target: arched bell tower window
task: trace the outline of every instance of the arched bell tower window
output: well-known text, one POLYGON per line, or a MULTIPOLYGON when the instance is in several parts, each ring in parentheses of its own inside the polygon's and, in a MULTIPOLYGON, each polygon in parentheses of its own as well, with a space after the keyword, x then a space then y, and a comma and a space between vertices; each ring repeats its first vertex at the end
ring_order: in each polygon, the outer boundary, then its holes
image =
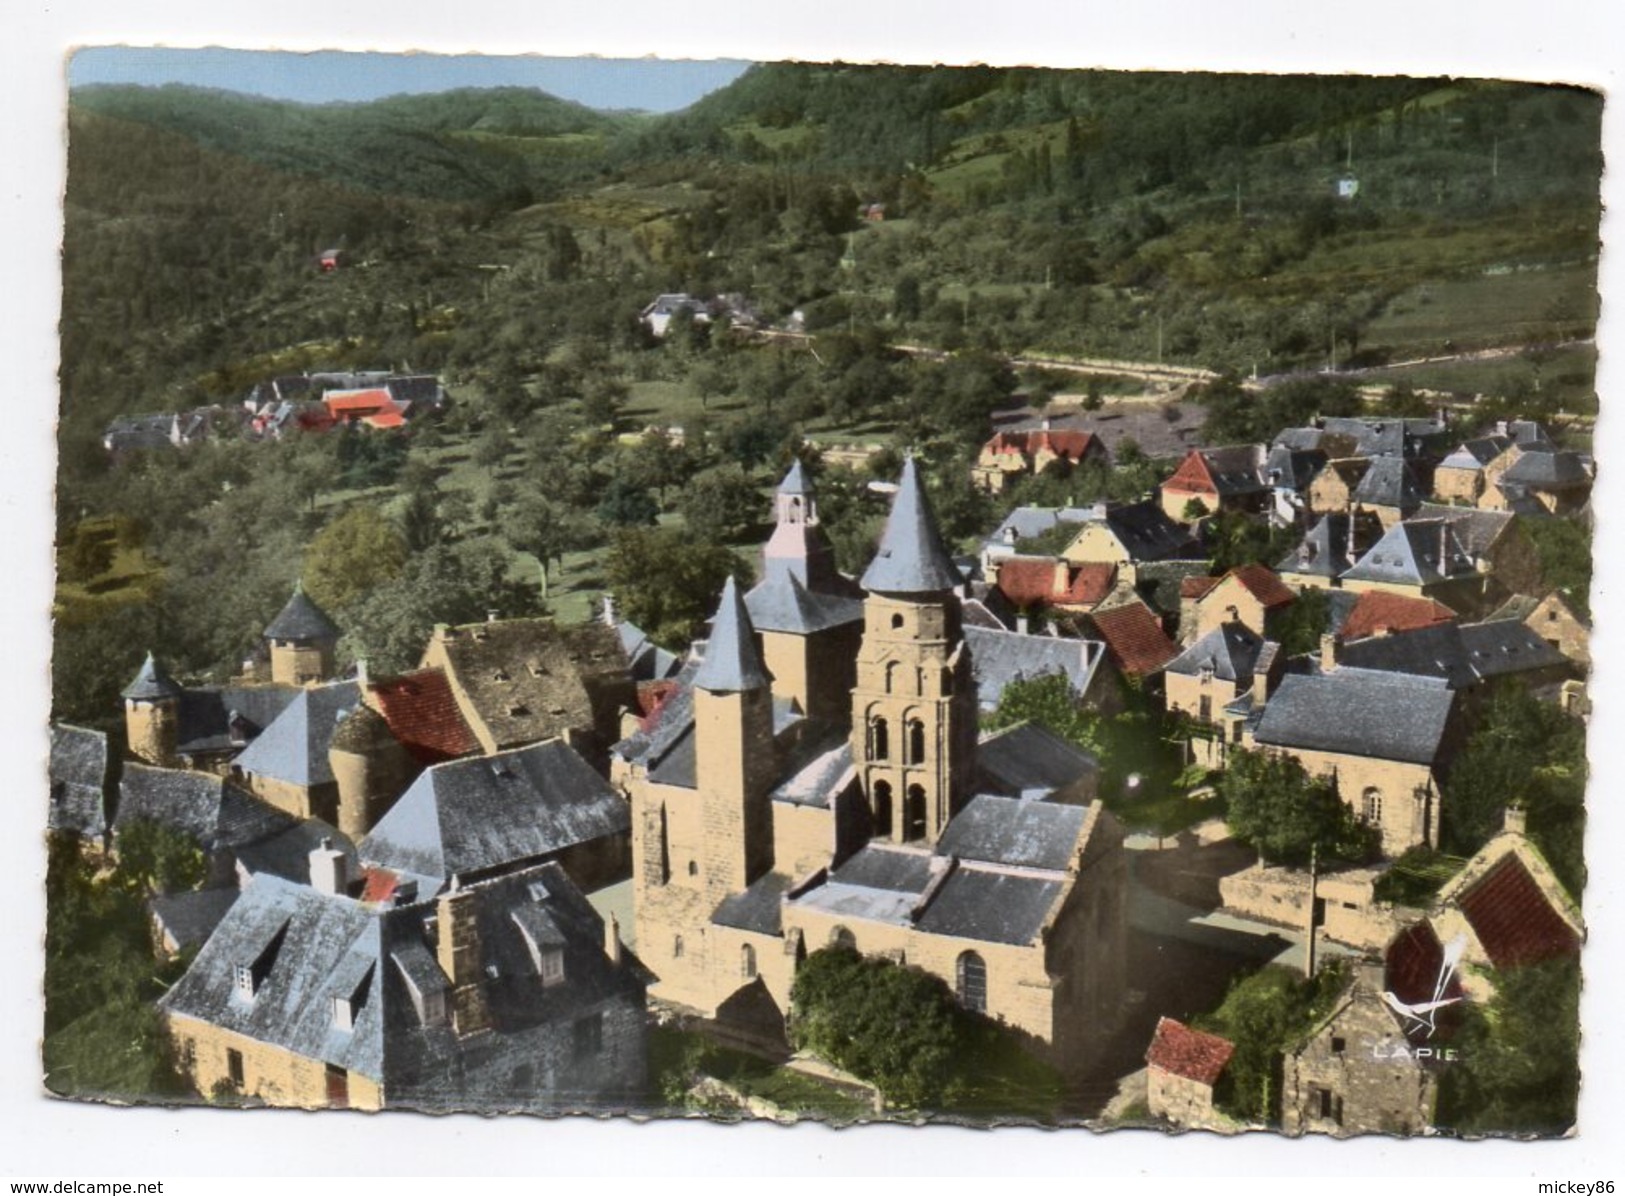
POLYGON ((894 630, 902 629, 905 621, 904 616, 900 613, 893 613, 890 618, 890 627, 894 630))
POLYGON ((884 761, 889 759, 889 728, 887 720, 883 717, 876 716, 870 720, 869 753, 871 760, 884 761))
POLYGON ((926 795, 922 786, 915 784, 909 786, 906 793, 904 816, 905 839, 909 841, 924 838, 926 833, 926 795))
POLYGON ((975 951, 966 951, 958 957, 956 968, 956 994, 959 1004, 968 1011, 986 1014, 987 974, 985 960, 975 951))
POLYGON ((874 832, 877 837, 889 838, 892 833, 893 813, 892 809, 893 795, 892 786, 887 781, 878 781, 873 788, 873 800, 874 832))
POLYGON ((885 668, 885 693, 890 694, 897 692, 897 681, 902 666, 896 661, 890 661, 885 668))
POLYGON ((907 757, 905 762, 909 764, 919 764, 923 762, 925 757, 925 746, 926 740, 924 723, 918 718, 907 721, 907 757))

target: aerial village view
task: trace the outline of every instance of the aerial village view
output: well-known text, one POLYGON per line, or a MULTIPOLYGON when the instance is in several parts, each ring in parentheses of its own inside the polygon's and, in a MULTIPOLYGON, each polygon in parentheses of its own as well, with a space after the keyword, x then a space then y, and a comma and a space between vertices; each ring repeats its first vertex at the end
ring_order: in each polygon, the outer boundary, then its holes
POLYGON ((741 63, 676 112, 583 106, 530 87, 456 87, 349 103, 96 80, 106 49, 77 56, 69 105, 49 786, 43 1085, 64 1098, 201 1105, 1049 1125, 1320 1135, 1559 1136, 1575 1126, 1582 962, 1601 98, 1581 88, 1466 80, 741 63))

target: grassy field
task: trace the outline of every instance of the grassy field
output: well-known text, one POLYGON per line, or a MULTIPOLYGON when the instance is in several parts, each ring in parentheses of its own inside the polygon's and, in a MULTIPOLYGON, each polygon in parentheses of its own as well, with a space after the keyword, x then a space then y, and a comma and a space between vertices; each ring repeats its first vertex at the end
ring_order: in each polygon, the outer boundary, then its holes
POLYGON ((1395 356, 1438 351, 1447 340, 1464 347, 1538 341, 1549 336, 1554 326, 1595 323, 1597 307, 1595 264, 1577 263, 1549 268, 1480 274, 1475 277, 1415 286, 1393 299, 1365 330, 1365 345, 1391 347, 1395 356))
POLYGON ((711 1075, 745 1095, 766 1100, 793 1114, 847 1123, 871 1113, 870 1106, 854 1094, 749 1053, 720 1046, 701 1033, 661 1025, 650 1030, 649 1049, 653 1097, 670 1100, 697 1075, 711 1075))
POLYGON ((145 601, 153 597, 163 581, 163 566, 147 556, 135 533, 135 524, 115 515, 85 521, 75 529, 75 535, 110 546, 113 554, 110 567, 93 577, 68 582, 58 575, 54 616, 68 622, 94 619, 111 607, 125 603, 145 601))
POLYGON ((1465 396, 1480 394, 1499 396, 1525 391, 1555 398, 1566 412, 1593 415, 1597 412, 1597 399, 1593 385, 1596 360, 1595 346, 1579 345, 1557 350, 1537 361, 1527 354, 1490 360, 1445 362, 1371 371, 1364 379, 1370 384, 1387 385, 1403 380, 1421 388, 1445 391, 1465 396))

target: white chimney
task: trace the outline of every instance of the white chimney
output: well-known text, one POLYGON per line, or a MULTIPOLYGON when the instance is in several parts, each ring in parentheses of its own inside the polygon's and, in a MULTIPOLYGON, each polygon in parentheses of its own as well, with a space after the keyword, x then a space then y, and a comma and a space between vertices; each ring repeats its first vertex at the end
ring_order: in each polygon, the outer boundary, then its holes
POLYGON ((335 848, 331 838, 324 836, 319 847, 308 854, 311 887, 326 895, 346 895, 348 888, 348 859, 344 852, 335 848))
POLYGON ((605 924, 605 941, 604 945, 605 953, 611 963, 618 966, 622 961, 622 946, 618 920, 614 914, 610 913, 605 924))

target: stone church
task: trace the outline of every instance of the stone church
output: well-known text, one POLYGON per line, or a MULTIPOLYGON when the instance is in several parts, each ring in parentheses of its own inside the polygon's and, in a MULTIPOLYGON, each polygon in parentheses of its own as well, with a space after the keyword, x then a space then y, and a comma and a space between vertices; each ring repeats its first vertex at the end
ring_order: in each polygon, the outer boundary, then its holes
POLYGON ((877 554, 857 585, 838 574, 818 523, 815 495, 798 464, 782 484, 762 582, 747 596, 727 582, 707 642, 695 648, 672 697, 613 753, 612 778, 631 800, 636 933, 639 955, 657 977, 650 996, 747 1034, 782 1038, 796 968, 809 952, 838 943, 922 969, 943 979, 964 1007, 1016 1029, 1034 1050, 1070 1073, 1086 1069, 1115 1028, 1123 1004, 1125 860, 1120 827, 1094 798, 1096 762, 1043 728, 1027 725, 980 737, 976 686, 956 588, 960 583, 911 460, 905 468, 877 554))

